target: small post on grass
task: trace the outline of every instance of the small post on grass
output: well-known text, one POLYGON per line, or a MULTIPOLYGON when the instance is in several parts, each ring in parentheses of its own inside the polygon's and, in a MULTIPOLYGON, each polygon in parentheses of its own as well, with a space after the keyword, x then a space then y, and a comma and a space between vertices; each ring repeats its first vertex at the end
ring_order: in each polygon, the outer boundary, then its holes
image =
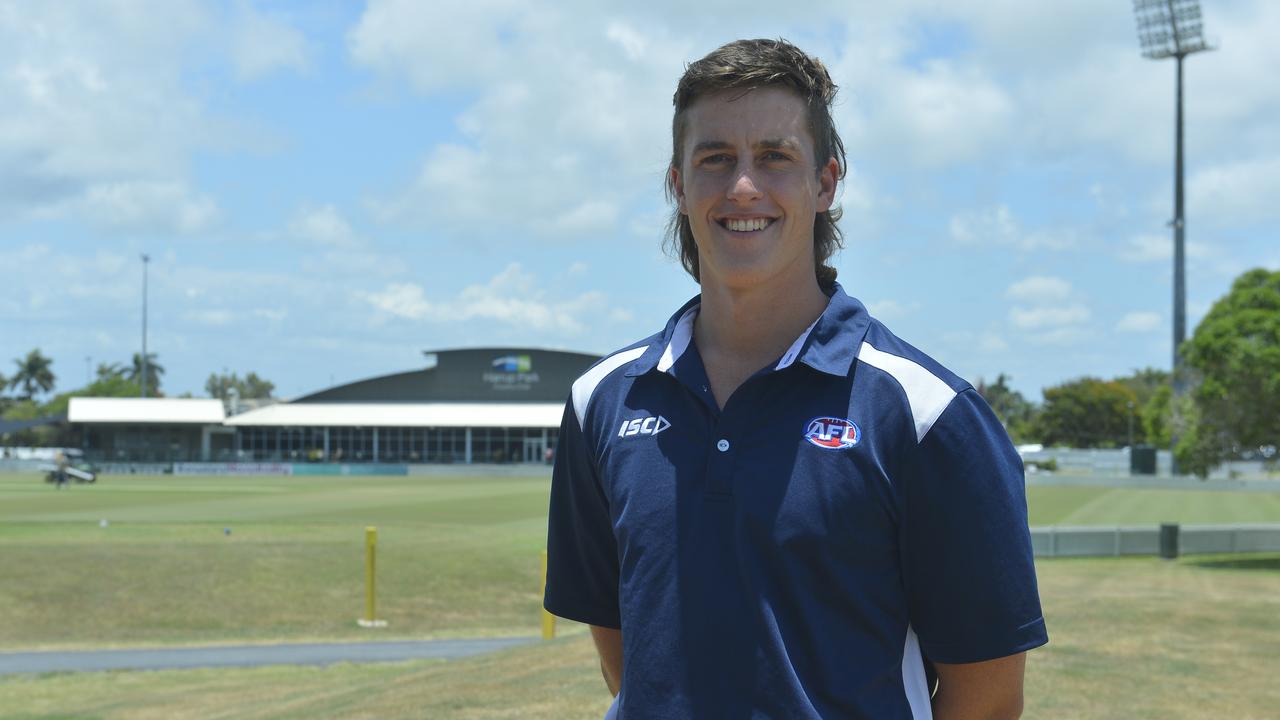
POLYGON ((374 628, 387 627, 387 621, 376 619, 376 561, 377 527, 370 526, 365 528, 365 548, 366 552, 365 575, 366 596, 365 601, 365 615, 356 622, 362 627, 374 628))
POLYGON ((1164 559, 1171 560, 1177 559, 1179 555, 1179 542, 1180 526, 1176 523, 1162 523, 1160 527, 1159 546, 1159 556, 1164 559))
MULTIPOLYGON (((541 636, 543 640, 553 639, 555 635, 556 617, 543 607, 541 610, 541 636)), ((541 596, 545 597, 545 593, 548 564, 548 553, 544 550, 541 554, 542 577, 543 579, 541 596)))

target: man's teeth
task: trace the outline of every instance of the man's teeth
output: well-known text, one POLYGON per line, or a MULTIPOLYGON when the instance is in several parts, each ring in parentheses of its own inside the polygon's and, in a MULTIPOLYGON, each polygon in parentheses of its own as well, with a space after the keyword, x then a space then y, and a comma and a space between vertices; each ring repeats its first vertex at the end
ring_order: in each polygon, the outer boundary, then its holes
POLYGON ((757 218, 753 219, 730 219, 726 220, 726 227, 732 231, 741 232, 762 230, 770 224, 772 220, 765 218, 757 218))

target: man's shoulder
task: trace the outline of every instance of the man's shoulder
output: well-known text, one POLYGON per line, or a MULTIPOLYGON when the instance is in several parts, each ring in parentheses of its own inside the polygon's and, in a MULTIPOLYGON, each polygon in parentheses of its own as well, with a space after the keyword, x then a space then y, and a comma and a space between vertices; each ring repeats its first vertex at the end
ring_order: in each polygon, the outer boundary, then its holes
POLYGON ((658 332, 646 338, 604 355, 573 382, 571 392, 571 401, 580 426, 584 426, 587 410, 594 400, 600 396, 615 395, 625 381, 626 369, 639 360, 655 345, 662 341, 662 333, 658 332))
POLYGON ((877 319, 871 318, 865 335, 858 353, 858 361, 878 367, 889 363, 896 370, 903 367, 910 373, 926 373, 958 393, 970 388, 971 384, 926 353, 897 335, 877 319), (886 355, 897 359, 898 363, 893 363, 886 355))
POLYGON ((858 365, 873 368, 874 379, 900 388, 900 397, 910 413, 918 441, 922 440, 937 420, 957 396, 973 386, 927 354, 890 331, 884 324, 873 318, 857 352, 858 365))

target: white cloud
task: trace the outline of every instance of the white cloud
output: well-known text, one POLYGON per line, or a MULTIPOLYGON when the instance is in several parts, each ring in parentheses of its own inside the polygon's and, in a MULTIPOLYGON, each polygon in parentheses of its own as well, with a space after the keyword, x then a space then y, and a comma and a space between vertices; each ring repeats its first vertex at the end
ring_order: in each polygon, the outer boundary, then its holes
POLYGON ((1026 232, 1006 204, 999 204, 988 208, 956 214, 949 221, 948 228, 951 238, 960 245, 980 247, 1005 246, 1027 251, 1041 249, 1066 250, 1077 246, 1079 241, 1072 229, 1058 228, 1043 228, 1026 232))
POLYGON ((92 2, 7 4, 0 8, 0 93, 6 108, 0 115, 0 218, 84 218, 93 223, 132 231, 193 232, 207 227, 218 215, 216 200, 191 186, 188 163, 194 150, 222 143, 228 132, 207 116, 198 96, 185 89, 187 59, 213 26, 204 4, 191 0, 153 4, 92 2))
POLYGON ((536 13, 514 3, 485 1, 444 6, 390 0, 372 3, 347 38, 353 61, 388 78, 405 78, 417 92, 428 94, 459 86, 476 91, 475 100, 454 118, 463 137, 431 147, 409 187, 376 198, 370 203, 379 219, 462 233, 482 224, 502 237, 596 238, 628 232, 629 224, 622 211, 654 197, 669 150, 670 99, 674 80, 691 52, 685 42, 672 41, 660 27, 624 20, 590 3, 581 7, 541 6, 536 13), (435 29, 451 27, 444 37, 435 29))
POLYGON ((849 54, 837 66, 837 72, 849 78, 856 97, 840 113, 843 126, 849 127, 852 148, 859 154, 889 147, 895 148, 900 158, 925 168, 934 168, 972 160, 992 146, 1006 140, 1015 114, 1014 99, 980 67, 950 59, 933 59, 916 68, 879 58, 867 58, 865 52, 848 47, 849 54))
POLYGON ((492 320, 506 325, 563 335, 577 335, 582 332, 589 317, 604 315, 606 308, 604 294, 590 291, 568 299, 551 299, 537 284, 537 278, 523 269, 519 263, 512 263, 486 283, 467 286, 452 299, 430 300, 423 287, 414 283, 392 283, 380 292, 358 294, 359 298, 384 314, 406 320, 436 323, 463 323, 478 320, 492 320))
MULTIPOLYGON (((1173 240, 1171 235, 1141 234, 1128 238, 1116 253, 1120 259, 1130 262, 1154 262, 1171 260, 1173 253, 1173 240)), ((1202 243, 1192 242, 1186 242, 1185 249, 1188 258, 1195 259, 1208 259, 1212 254, 1208 246, 1202 243)))
POLYGON ((1071 284, 1059 278, 1047 276, 1030 276, 1011 285, 1006 292, 1006 297, 1016 300, 1034 303, 1051 303, 1065 300, 1071 295, 1071 284))
POLYGON ((890 320, 899 319, 913 313, 919 306, 919 302, 904 303, 889 299, 867 302, 866 307, 873 316, 883 320, 890 320))
POLYGON ((289 314, 287 309, 281 308, 256 308, 251 311, 252 316, 274 322, 278 322, 287 318, 289 314))
POLYGON ((556 216, 547 226, 546 231, 550 233, 558 233, 584 235, 594 233, 606 233, 616 227, 619 211, 615 204, 610 202, 586 201, 556 216))
POLYGON ((1116 331, 1131 333, 1147 333, 1158 329, 1162 324, 1162 318, 1158 313, 1139 311, 1126 313, 1116 325, 1116 331))
POLYGON ((1026 330, 1037 330, 1067 325, 1079 325, 1088 321, 1091 314, 1087 307, 1079 303, 1067 305, 1031 307, 1033 308, 1015 307, 1010 309, 1010 319, 1016 327, 1026 330))
POLYGON ((418 320, 444 315, 437 306, 427 301, 423 287, 410 283, 394 283, 387 286, 383 291, 376 293, 367 293, 362 296, 370 305, 383 312, 403 319, 418 320))
POLYGON ((532 8, 514 0, 477 0, 449 3, 422 3, 415 0, 370 0, 358 23, 347 36, 348 49, 354 59, 361 64, 394 75, 405 75, 420 91, 428 92, 451 87, 467 87, 491 77, 505 68, 515 68, 505 35, 522 25, 532 8))
POLYGON ((956 330, 943 333, 941 338, 944 343, 954 349, 954 354, 971 353, 976 349, 979 353, 990 354, 1004 353, 1010 346, 999 333, 989 330, 977 333, 967 330, 956 330))
POLYGON ((647 40, 641 34, 624 23, 615 21, 610 23, 606 31, 608 39, 618 44, 623 50, 628 58, 633 61, 637 61, 643 57, 648 46, 647 40))
POLYGON ((990 332, 983 332, 980 337, 978 347, 980 351, 990 353, 998 353, 1006 351, 1009 347, 1006 341, 1000 335, 990 332))
POLYGON ((952 217, 949 223, 949 229, 952 239, 961 244, 974 245, 991 243, 1000 244, 1008 244, 1016 240, 1018 227, 1007 205, 999 205, 981 211, 964 213, 952 217))
POLYGON ((1077 299, 1070 283, 1060 278, 1049 276, 1030 276, 1011 285, 1006 291, 1005 296, 1010 299, 1025 304, 1012 306, 1009 311, 1009 318, 1013 326, 1021 330, 1038 333, 1034 338, 1040 342, 1056 342, 1053 337, 1064 338, 1071 334, 1059 332, 1065 328, 1084 324, 1090 319, 1091 313, 1087 306, 1077 299))
POLYGON ((206 326, 221 327, 230 325, 234 319, 234 314, 228 310, 222 309, 195 309, 184 313, 184 319, 188 322, 206 326))
POLYGON ((1077 325, 1068 325, 1031 333, 1027 337, 1029 342, 1036 345, 1051 346, 1071 346, 1078 345, 1090 339, 1094 334, 1090 328, 1077 325))
POLYGON ((82 204, 86 216, 102 224, 119 229, 188 234, 208 229, 218 219, 219 209, 212 197, 195 192, 182 183, 133 181, 94 184, 88 190, 82 204))
POLYGON ((1235 226, 1280 220, 1280 159, 1278 154, 1272 156, 1218 164, 1193 172, 1188 179, 1187 195, 1189 207, 1189 216, 1193 221, 1203 217, 1216 225, 1235 226))
POLYGON ((231 56, 238 77, 242 80, 255 80, 279 69, 305 70, 308 65, 308 49, 305 36, 281 17, 257 11, 247 0, 237 3, 235 12, 231 56))
POLYGON ((304 207, 295 214, 289 225, 289 233, 299 239, 328 247, 346 249, 358 248, 365 244, 363 240, 355 234, 350 225, 332 204, 318 207, 304 207))

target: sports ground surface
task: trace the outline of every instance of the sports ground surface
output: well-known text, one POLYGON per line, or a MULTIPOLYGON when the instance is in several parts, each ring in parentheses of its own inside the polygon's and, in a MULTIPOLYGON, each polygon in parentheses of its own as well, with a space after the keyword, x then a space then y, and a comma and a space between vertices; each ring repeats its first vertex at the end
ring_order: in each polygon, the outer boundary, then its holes
MULTIPOLYGON (((58 491, 31 475, 0 475, 0 651, 527 636, 538 631, 540 572, 549 481, 546 477, 244 478, 115 477, 58 491), (363 609, 363 536, 366 525, 378 526, 379 615, 391 624, 384 630, 362 630, 353 622, 363 609)), ((1027 718, 1270 718, 1280 702, 1280 555, 1243 555, 1162 561, 1153 558, 1050 560, 1037 563, 1052 644, 1031 654, 1027 677, 1027 718)), ((590 644, 581 627, 562 622, 560 639, 460 660, 425 660, 376 664, 0 676, 0 718, 262 717, 599 718, 608 704, 590 644)), ((1218 522, 1280 522, 1280 493, 1032 487, 1028 489, 1032 525, 1094 525, 1218 522)))

